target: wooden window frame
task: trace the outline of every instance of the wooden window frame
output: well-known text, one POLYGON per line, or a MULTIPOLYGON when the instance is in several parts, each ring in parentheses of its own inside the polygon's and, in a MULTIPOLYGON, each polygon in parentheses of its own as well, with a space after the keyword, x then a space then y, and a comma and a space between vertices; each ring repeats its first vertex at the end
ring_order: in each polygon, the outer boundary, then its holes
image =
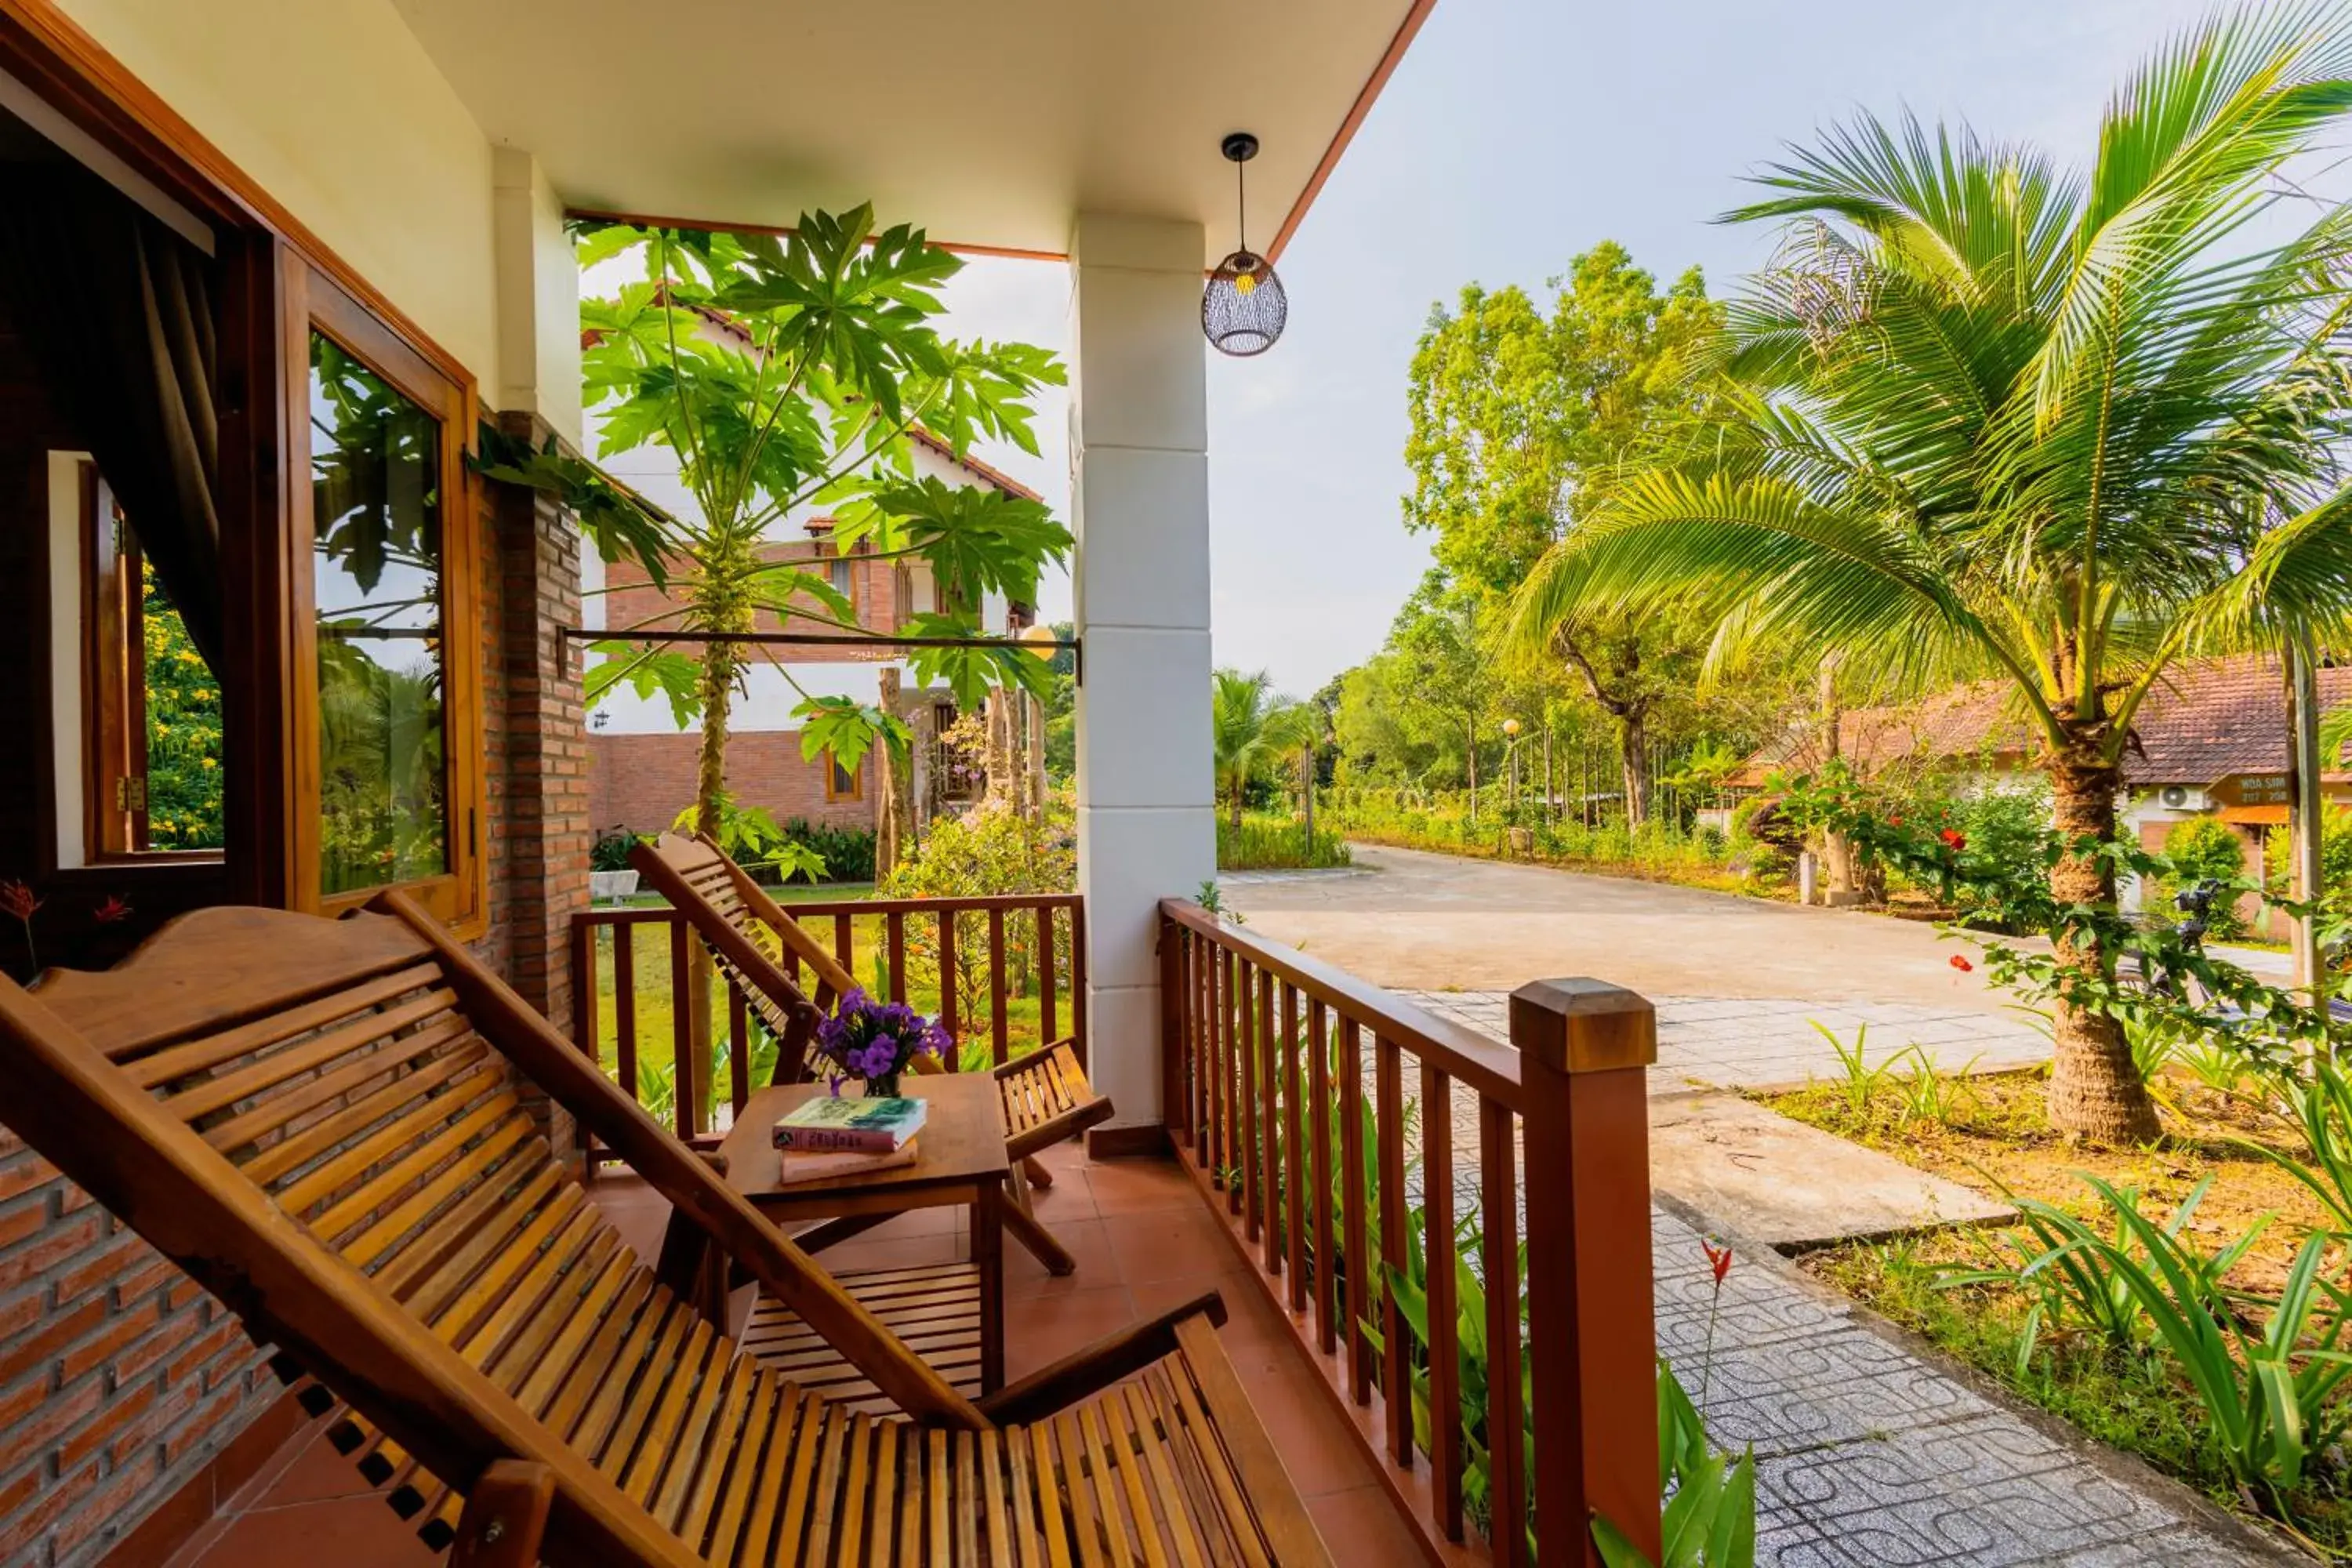
POLYGON ((857 803, 865 799, 863 757, 855 768, 842 770, 833 752, 828 748, 823 752, 824 797, 827 804, 857 803), (849 787, 845 790, 837 786, 837 774, 845 770, 851 778, 849 787))
POLYGON ((294 765, 289 816, 291 889, 298 907, 332 916, 358 907, 391 887, 408 892, 462 939, 486 931, 488 896, 484 836, 489 825, 485 788, 480 598, 484 563, 478 494, 468 463, 478 416, 472 382, 451 376, 397 329, 325 272, 296 258, 285 270, 281 289, 288 439, 286 582, 292 648, 289 736, 294 765), (327 336, 440 423, 443 731, 448 869, 437 875, 330 895, 321 890, 320 821, 321 775, 317 684, 318 648, 314 554, 317 524, 310 435, 310 333, 327 336))
MULTIPOLYGON (((463 392, 462 443, 445 441, 445 460, 455 462, 474 439, 476 382, 463 365, 286 206, 49 0, 0 0, 0 67, 163 193, 214 228, 221 275, 219 485, 225 616, 232 635, 221 668, 226 850, 155 854, 108 866, 66 867, 56 863, 60 814, 81 805, 55 798, 54 768, 38 772, 43 876, 104 878, 107 889, 173 886, 178 898, 315 910, 320 906, 316 861, 317 750, 315 665, 299 656, 315 630, 296 612, 310 600, 307 295, 312 277, 346 295, 374 325, 463 392)), ((481 835, 479 712, 451 720, 453 764, 471 770, 462 795, 481 835)), ((474 936, 485 929, 488 898, 484 859, 473 833, 452 846, 472 864, 473 889, 445 904, 470 906, 457 934, 474 936)), ((452 517, 469 551, 481 549, 478 488, 467 474, 452 517)), ((36 721, 51 736, 50 683, 43 683, 36 721)), ((451 647, 468 662, 481 650, 469 637, 451 647)))

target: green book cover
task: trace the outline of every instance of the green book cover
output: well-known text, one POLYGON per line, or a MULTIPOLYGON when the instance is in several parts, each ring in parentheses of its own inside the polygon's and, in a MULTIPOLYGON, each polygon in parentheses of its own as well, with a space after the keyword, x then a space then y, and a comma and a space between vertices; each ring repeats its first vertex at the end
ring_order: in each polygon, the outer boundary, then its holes
POLYGON ((912 1097, 867 1098, 818 1095, 802 1103, 777 1121, 773 1130, 773 1142, 778 1149, 824 1150, 856 1149, 891 1150, 899 1146, 924 1124, 928 1102, 912 1097))

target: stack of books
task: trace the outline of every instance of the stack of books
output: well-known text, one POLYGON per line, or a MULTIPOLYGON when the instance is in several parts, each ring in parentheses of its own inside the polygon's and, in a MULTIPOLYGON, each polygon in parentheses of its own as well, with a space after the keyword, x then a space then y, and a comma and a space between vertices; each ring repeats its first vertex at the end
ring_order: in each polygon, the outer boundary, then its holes
POLYGON ((927 1101, 915 1098, 850 1098, 820 1095, 804 1101, 773 1124, 772 1141, 781 1157, 780 1185, 830 1179, 913 1163, 916 1155, 915 1136, 926 1119, 927 1101))

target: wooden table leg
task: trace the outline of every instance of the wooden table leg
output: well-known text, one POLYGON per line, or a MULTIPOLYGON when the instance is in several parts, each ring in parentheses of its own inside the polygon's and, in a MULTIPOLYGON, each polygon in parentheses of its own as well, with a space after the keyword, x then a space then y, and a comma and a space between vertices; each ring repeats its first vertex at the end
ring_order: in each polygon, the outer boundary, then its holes
POLYGON ((1003 1184, 995 1182, 982 1183, 973 1207, 971 1244, 972 1259, 978 1269, 982 1300, 982 1388, 983 1394, 995 1393, 1004 1383, 1004 1314, 1003 1254, 1003 1217, 1005 1202, 1003 1184))
POLYGON ((1010 1168, 1002 1212, 1003 1222, 1013 1239, 1031 1252, 1055 1277, 1066 1277, 1075 1271, 1076 1265, 1074 1256, 1034 1217, 1029 1190, 1021 1166, 1016 1163, 1010 1168))

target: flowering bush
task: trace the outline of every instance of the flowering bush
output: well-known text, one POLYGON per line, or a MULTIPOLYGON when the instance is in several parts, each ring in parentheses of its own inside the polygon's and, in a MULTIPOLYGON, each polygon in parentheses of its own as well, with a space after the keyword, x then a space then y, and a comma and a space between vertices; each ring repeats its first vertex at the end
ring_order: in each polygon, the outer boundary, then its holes
POLYGON ((893 1088, 896 1080, 921 1055, 943 1055, 950 1042, 945 1030, 903 1004, 877 1001, 860 988, 852 988, 843 998, 835 1014, 819 1024, 815 1037, 818 1050, 840 1070, 832 1079, 832 1090, 837 1094, 844 1079, 863 1079, 871 1087, 893 1088))

